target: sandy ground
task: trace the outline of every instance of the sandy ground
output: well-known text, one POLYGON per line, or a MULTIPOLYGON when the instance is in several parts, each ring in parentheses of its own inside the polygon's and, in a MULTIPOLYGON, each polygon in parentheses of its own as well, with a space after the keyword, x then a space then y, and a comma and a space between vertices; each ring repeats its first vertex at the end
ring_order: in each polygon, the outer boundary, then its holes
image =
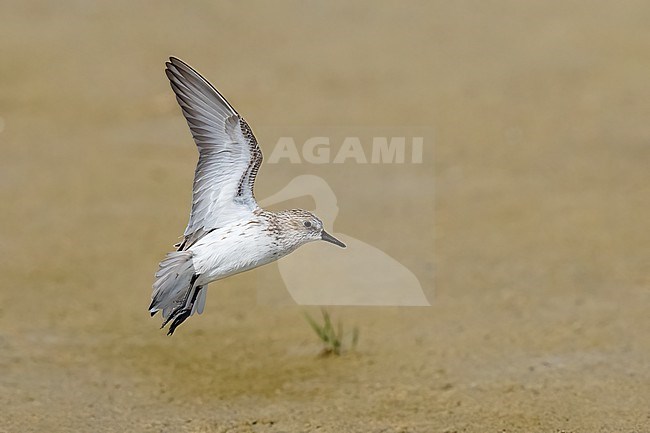
MULTIPOLYGON (((606 2, 420 2, 404 7, 396 2, 194 3, 166 2, 148 6, 126 2, 3 2, 0 17, 0 202, 0 432, 503 432, 650 432, 650 293, 649 289, 650 217, 650 6, 644 1, 606 2), (317 358, 320 346, 302 316, 317 309, 258 303, 260 281, 276 294, 283 290, 276 266, 237 276, 212 287, 204 315, 190 320, 170 339, 146 313, 154 268, 185 226, 195 153, 162 71, 162 61, 172 53, 188 60, 214 81, 248 119, 265 147, 265 126, 426 125, 435 129, 435 157, 415 170, 432 170, 434 181, 390 184, 429 194, 435 189, 435 205, 413 202, 400 213, 382 200, 341 203, 337 227, 397 255, 417 273, 433 304, 430 308, 329 308, 347 327, 360 327, 358 350, 340 358, 317 358), (393 226, 399 237, 382 229, 393 226)), ((263 167, 258 188, 267 195, 310 165, 263 167)), ((358 193, 377 198, 380 179, 370 169, 355 177, 347 165, 336 188, 355 185, 358 193)))

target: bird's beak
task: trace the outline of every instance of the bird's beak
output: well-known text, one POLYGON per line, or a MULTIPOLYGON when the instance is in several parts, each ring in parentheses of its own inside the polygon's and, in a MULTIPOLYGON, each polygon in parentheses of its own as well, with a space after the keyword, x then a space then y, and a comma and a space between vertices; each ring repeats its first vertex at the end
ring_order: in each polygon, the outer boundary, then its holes
POLYGON ((321 233, 321 239, 328 242, 332 243, 340 247, 345 248, 346 248, 346 245, 342 242, 323 230, 321 233))

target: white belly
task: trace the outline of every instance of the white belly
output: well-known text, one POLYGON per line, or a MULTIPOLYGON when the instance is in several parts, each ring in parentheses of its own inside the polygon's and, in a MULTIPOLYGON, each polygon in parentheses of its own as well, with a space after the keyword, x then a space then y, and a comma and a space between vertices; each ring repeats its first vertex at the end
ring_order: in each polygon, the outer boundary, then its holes
POLYGON ((219 228, 209 233, 188 250, 193 252, 193 262, 195 270, 200 276, 196 283, 204 284, 269 263, 283 256, 289 251, 283 253, 277 244, 273 235, 263 229, 264 223, 249 224, 242 222, 219 228))

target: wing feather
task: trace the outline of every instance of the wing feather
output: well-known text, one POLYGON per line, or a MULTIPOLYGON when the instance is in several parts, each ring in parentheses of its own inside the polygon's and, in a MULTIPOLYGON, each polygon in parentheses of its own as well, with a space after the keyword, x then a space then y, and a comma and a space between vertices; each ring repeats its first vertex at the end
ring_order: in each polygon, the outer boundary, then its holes
POLYGON ((262 153, 250 127, 246 122, 211 84, 190 66, 173 56, 166 64, 166 74, 181 110, 187 122, 199 152, 199 160, 196 168, 193 189, 192 207, 188 224, 184 234, 184 239, 179 246, 180 250, 186 249, 210 231, 231 222, 247 217, 259 207, 254 197, 253 191, 255 178, 263 159, 262 153))

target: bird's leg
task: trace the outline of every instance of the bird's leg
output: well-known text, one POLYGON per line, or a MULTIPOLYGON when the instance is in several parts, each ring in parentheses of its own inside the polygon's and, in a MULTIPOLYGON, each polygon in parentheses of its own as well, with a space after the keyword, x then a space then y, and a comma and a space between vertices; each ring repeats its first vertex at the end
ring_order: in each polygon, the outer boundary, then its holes
POLYGON ((178 303, 178 306, 174 308, 168 317, 164 321, 161 326, 161 330, 163 328, 183 310, 184 310, 188 302, 190 295, 194 293, 193 298, 194 299, 196 298, 196 294, 198 291, 194 289, 194 284, 199 275, 193 275, 189 285, 189 287, 184 297, 183 298, 182 302, 178 303))
POLYGON ((180 311, 174 316, 174 320, 170 326, 169 330, 167 335, 171 336, 174 332, 176 328, 188 318, 191 314, 193 306, 197 299, 198 295, 203 288, 203 286, 198 286, 195 291, 189 304, 185 308, 180 311))

